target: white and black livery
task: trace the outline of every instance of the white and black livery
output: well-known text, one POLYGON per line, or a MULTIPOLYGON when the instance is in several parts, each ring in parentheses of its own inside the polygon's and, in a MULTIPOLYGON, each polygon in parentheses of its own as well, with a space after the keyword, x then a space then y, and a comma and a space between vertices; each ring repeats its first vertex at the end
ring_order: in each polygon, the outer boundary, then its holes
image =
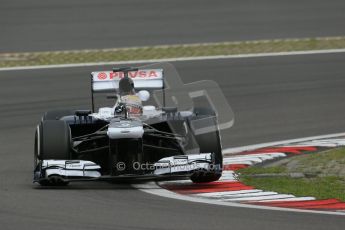
MULTIPOLYGON (((91 77, 91 84, 92 110, 56 110, 46 112, 37 127, 35 135, 34 170, 34 181, 42 185, 66 185, 70 182, 78 181, 147 179, 151 180, 174 179, 184 179, 189 178, 194 182, 209 182, 218 180, 222 172, 222 150, 216 112, 208 105, 203 105, 201 98, 189 98, 193 103, 191 108, 182 108, 178 106, 167 106, 167 101, 175 101, 174 97, 165 93, 167 86, 164 80, 165 76, 164 69, 151 68, 138 68, 124 67, 108 71, 92 72, 91 77), (107 103, 111 106, 96 107, 96 97, 107 93, 107 103)), ((179 98, 179 91, 175 97, 179 98)))

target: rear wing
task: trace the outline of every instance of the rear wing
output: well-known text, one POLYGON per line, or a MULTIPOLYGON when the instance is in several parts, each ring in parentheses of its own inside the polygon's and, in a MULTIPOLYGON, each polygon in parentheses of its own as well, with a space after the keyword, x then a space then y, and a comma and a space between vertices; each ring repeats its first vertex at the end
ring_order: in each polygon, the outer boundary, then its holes
MULTIPOLYGON (((155 90, 164 89, 163 69, 137 69, 132 71, 126 71, 129 78, 133 80, 135 90, 155 90)), ((116 92, 119 88, 119 82, 125 75, 125 73, 121 71, 98 71, 91 73, 91 85, 92 107, 92 111, 94 111, 94 93, 101 92, 116 92)))
MULTIPOLYGON (((134 83, 134 88, 138 90, 147 89, 145 90, 159 89, 163 89, 164 85, 163 78, 163 69, 142 69, 135 71, 128 71, 128 77, 132 79, 134 83)), ((101 72, 92 72, 91 75, 92 79, 91 82, 93 92, 104 92, 117 90, 119 87, 119 83, 120 79, 124 77, 124 72, 103 71, 101 72)))

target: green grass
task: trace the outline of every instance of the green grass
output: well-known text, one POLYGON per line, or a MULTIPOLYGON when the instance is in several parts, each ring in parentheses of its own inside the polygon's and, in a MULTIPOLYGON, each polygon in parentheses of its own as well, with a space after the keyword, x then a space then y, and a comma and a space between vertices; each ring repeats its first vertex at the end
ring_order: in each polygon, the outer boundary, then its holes
POLYGON ((281 173, 285 173, 286 171, 286 169, 285 168, 280 166, 274 167, 262 168, 264 167, 252 166, 254 167, 250 167, 238 170, 237 172, 240 174, 248 175, 255 174, 268 174, 281 173))
POLYGON ((307 166, 305 165, 313 166, 317 166, 326 165, 333 161, 337 161, 339 163, 345 164, 345 148, 338 148, 340 149, 336 149, 328 151, 327 151, 317 154, 312 154, 300 159, 299 162, 300 162, 300 166, 307 166))
POLYGON ((286 39, 233 42, 205 43, 199 44, 172 45, 124 48, 84 50, 61 51, 41 52, 19 53, 0 53, 0 67, 28 66, 37 65, 62 64, 96 62, 111 62, 120 61, 139 60, 156 59, 171 58, 220 55, 230 55, 256 53, 278 52, 297 51, 331 49, 338 49, 345 48, 345 37, 326 37, 324 38, 286 39))
POLYGON ((335 149, 315 154, 310 154, 297 157, 291 159, 289 163, 285 166, 289 172, 298 172, 314 174, 327 176, 336 176, 345 177, 345 148, 338 148, 340 149, 335 149))
POLYGON ((345 181, 338 177, 326 177, 309 179, 301 178, 296 179, 287 177, 261 178, 253 178, 249 176, 241 176, 241 181, 248 185, 254 186, 255 188, 264 190, 269 191, 274 191, 280 193, 288 194, 292 194, 296 196, 310 196, 315 197, 318 199, 324 199, 335 198, 340 200, 345 201, 345 181))
POLYGON ((305 155, 297 156, 289 158, 288 161, 283 161, 274 164, 274 167, 260 167, 256 166, 238 170, 240 180, 246 184, 262 190, 273 191, 286 194, 292 194, 296 196, 312 196, 321 199, 336 198, 345 202, 345 148, 340 148, 327 151, 305 155), (292 173, 294 172, 299 172, 316 174, 316 177, 312 178, 293 178, 285 176, 275 177, 253 177, 252 174, 265 174, 292 173))

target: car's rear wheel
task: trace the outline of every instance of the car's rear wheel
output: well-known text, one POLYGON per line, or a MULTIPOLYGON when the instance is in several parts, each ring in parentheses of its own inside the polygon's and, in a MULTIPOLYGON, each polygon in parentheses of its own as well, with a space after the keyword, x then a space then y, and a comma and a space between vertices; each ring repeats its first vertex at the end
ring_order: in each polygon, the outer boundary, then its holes
POLYGON ((65 116, 74 115, 74 111, 72 110, 63 109, 59 110, 54 110, 46 112, 43 116, 42 120, 58 120, 65 116))

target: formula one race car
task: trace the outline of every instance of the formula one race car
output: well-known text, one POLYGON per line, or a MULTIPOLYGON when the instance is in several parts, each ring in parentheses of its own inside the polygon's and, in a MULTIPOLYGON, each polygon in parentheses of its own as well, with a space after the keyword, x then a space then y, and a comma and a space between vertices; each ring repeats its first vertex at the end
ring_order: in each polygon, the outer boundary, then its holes
POLYGON ((91 81, 92 110, 57 110, 46 112, 38 126, 35 134, 34 173, 34 181, 42 185, 66 185, 70 182, 77 181, 147 179, 151 180, 162 179, 184 179, 189 178, 194 182, 209 182, 218 180, 222 172, 222 151, 216 113, 209 104, 205 104, 206 99, 195 95, 191 97, 180 89, 170 89, 165 81, 165 70, 157 68, 139 68, 126 67, 116 68, 112 71, 92 72, 91 81), (112 107, 95 107, 96 97, 108 93, 103 99, 111 100, 112 107), (174 102, 176 106, 167 106, 167 101, 174 102), (190 97, 186 99, 181 99, 182 95, 190 97), (176 103, 179 99, 183 105, 176 103))

